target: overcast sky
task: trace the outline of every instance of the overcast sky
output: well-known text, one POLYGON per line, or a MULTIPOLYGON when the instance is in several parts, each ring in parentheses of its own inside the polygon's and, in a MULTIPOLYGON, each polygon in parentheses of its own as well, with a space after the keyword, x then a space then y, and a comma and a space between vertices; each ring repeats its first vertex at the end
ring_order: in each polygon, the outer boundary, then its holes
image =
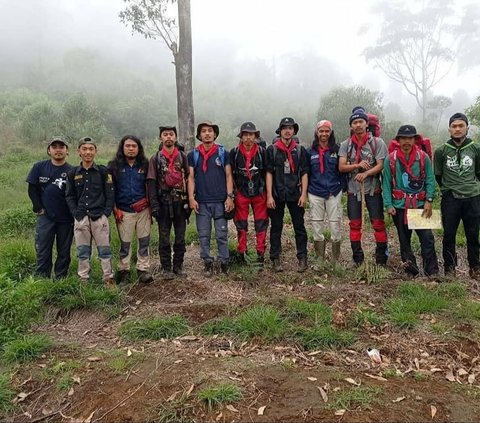
MULTIPOLYGON (((333 1, 289 0, 191 0, 194 59, 194 73, 204 66, 219 67, 225 58, 240 60, 257 56, 278 65, 287 54, 312 51, 328 59, 339 75, 348 75, 341 82, 349 84, 355 83, 385 92, 385 102, 407 95, 399 85, 390 81, 366 62, 361 53, 374 39, 378 25, 371 11, 372 1, 337 0, 333 1)), ((103 53, 128 62, 130 57, 140 66, 171 66, 170 52, 158 41, 146 40, 139 35, 132 36, 130 29, 119 22, 118 13, 124 6, 123 0, 0 0, 0 17, 1 33, 0 60, 3 66, 8 63, 14 64, 26 62, 36 55, 40 58, 45 54, 49 60, 61 60, 63 52, 74 47, 96 48, 103 53)), ((435 89, 435 94, 451 95, 462 88, 473 97, 480 93, 480 72, 478 68, 459 76, 455 70, 435 89)), ((465 4, 469 0, 458 0, 459 4, 465 4)), ((413 104, 413 98, 408 100, 413 104)))

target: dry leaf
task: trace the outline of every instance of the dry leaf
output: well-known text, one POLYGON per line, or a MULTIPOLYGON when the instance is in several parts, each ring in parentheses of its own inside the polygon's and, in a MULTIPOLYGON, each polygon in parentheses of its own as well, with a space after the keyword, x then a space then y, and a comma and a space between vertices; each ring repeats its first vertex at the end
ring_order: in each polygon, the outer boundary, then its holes
POLYGON ((320 394, 321 395, 324 402, 327 403, 328 401, 328 397, 325 391, 322 387, 318 387, 317 385, 317 389, 319 390, 320 394))
POLYGON ((217 421, 218 421, 223 417, 223 413, 221 412, 217 415, 216 420, 217 421))
POLYGON ((339 387, 335 387, 333 390, 333 392, 337 392, 341 390, 341 388, 339 387))
POLYGON ((469 384, 473 384, 475 380, 475 374, 470 374, 468 377, 468 382, 469 384))
POLYGON ((433 420, 437 412, 437 408, 433 405, 430 406, 431 410, 431 417, 433 420))
POLYGON ((232 412, 238 413, 240 411, 238 410, 234 407, 235 406, 229 404, 229 405, 226 406, 227 409, 232 412))
POLYGON ((354 379, 350 378, 345 378, 344 380, 351 384, 356 386, 360 386, 360 382, 356 382, 354 379))
POLYGON ((192 384, 189 389, 186 393, 187 398, 192 392, 195 386, 196 385, 192 384))
POLYGON ((258 408, 257 415, 261 416, 264 415, 264 412, 266 408, 266 406, 262 406, 258 408))
POLYGON ((453 376, 453 372, 452 369, 449 369, 446 374, 445 377, 448 381, 453 382, 456 380, 454 374, 453 376))
POLYGON ((440 372, 443 370, 440 368, 431 368, 430 371, 432 373, 440 372))
POLYGON ((94 410, 88 417, 88 418, 84 420, 84 423, 91 423, 94 413, 95 415, 96 410, 94 410))
POLYGON ((417 370, 420 370, 420 364, 418 358, 415 358, 414 360, 415 366, 417 370))
POLYGON ((467 375, 468 373, 465 369, 461 368, 458 371, 458 375, 461 376, 467 375))
POLYGON ((182 362, 184 360, 179 359, 181 360, 178 360, 174 361, 174 364, 178 364, 182 362))
POLYGON ((134 303, 137 305, 140 305, 142 302, 142 300, 138 300, 134 303))
POLYGON ((132 351, 129 349, 127 349, 127 357, 130 357, 132 355, 132 351))
POLYGON ((97 356, 89 356, 91 357, 87 357, 87 360, 91 362, 96 362, 101 360, 101 358, 97 356))
POLYGON ((400 402, 406 399, 406 397, 404 396, 400 396, 402 397, 399 397, 391 401, 394 403, 400 402))
POLYGON ((381 381, 387 381, 387 379, 383 377, 370 374, 366 373, 365 374, 365 375, 373 379, 381 381))
POLYGON ((76 376, 75 376, 73 377, 72 378, 72 379, 75 383, 80 384, 81 382, 81 381, 80 377, 76 376))
POLYGON ((317 381, 317 378, 313 377, 308 377, 306 378, 310 381, 317 381))
POLYGON ((346 410, 345 409, 341 409, 334 412, 336 413, 333 413, 337 416, 343 416, 345 414, 346 410))
POLYGON ((21 392, 17 395, 17 396, 14 402, 17 403, 23 402, 29 395, 29 393, 21 392))
POLYGON ((71 388, 70 389, 68 393, 68 396, 72 396, 74 393, 75 392, 73 387, 71 388))

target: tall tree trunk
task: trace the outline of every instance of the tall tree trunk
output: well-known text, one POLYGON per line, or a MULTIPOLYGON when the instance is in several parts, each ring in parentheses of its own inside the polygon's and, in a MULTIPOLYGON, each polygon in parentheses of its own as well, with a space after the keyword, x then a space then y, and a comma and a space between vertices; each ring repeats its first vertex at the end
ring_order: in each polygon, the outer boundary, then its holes
POLYGON ((175 65, 176 79, 177 99, 178 133, 180 142, 185 144, 186 149, 189 150, 193 148, 195 144, 194 135, 194 114, 193 101, 192 78, 192 48, 191 25, 190 0, 178 0, 179 47, 178 45, 178 51, 175 55, 175 65))

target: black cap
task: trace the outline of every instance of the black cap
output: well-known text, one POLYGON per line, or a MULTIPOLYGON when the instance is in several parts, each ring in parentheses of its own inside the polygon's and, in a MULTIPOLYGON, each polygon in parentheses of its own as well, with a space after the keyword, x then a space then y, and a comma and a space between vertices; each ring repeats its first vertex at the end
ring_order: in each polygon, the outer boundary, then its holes
POLYGON ((260 131, 257 130, 255 124, 251 122, 245 122, 241 125, 240 130, 240 131, 237 136, 238 137, 240 138, 243 132, 254 133, 257 139, 260 135, 260 131))
POLYGON ((466 115, 462 113, 459 112, 452 115, 449 120, 449 126, 451 125, 453 121, 457 120, 461 120, 465 122, 468 127, 469 124, 468 119, 466 115))
POLYGON ((415 126, 407 124, 408 125, 403 125, 398 129, 397 134, 395 138, 398 142, 398 137, 417 137, 418 135, 415 126))
POLYGON ((176 137, 177 135, 177 130, 175 126, 159 126, 159 136, 161 136, 162 132, 168 130, 170 130, 174 132, 176 137))
POLYGON ((299 125, 295 122, 293 118, 289 117, 285 117, 281 119, 278 129, 274 132, 276 132, 276 134, 280 134, 281 130, 284 126, 293 126, 294 130, 294 134, 297 134, 299 130, 299 125))

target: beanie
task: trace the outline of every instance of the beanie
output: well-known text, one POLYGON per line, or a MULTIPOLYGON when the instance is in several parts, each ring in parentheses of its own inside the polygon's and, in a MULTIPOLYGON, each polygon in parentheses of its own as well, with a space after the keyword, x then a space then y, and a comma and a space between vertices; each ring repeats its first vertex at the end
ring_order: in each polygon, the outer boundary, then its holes
POLYGON ((357 119, 362 119, 366 121, 368 124, 368 117, 364 108, 360 106, 357 106, 352 109, 352 114, 349 119, 349 124, 350 126, 352 122, 357 119))
POLYGON ((468 119, 466 115, 458 112, 452 115, 449 120, 449 126, 451 125, 453 121, 457 120, 461 120, 465 122, 468 127, 469 124, 468 119))

